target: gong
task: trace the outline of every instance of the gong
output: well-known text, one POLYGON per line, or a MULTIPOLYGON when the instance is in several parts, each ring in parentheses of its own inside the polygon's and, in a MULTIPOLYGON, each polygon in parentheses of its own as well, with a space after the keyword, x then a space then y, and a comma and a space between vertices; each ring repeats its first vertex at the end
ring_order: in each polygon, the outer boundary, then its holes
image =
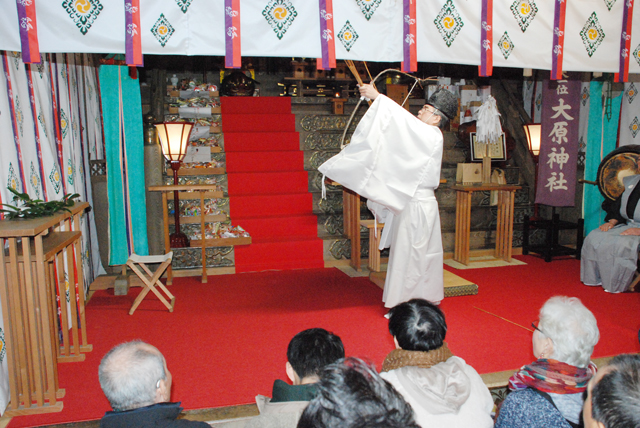
POLYGON ((624 189, 622 181, 625 176, 635 175, 640 174, 640 145, 626 145, 616 149, 611 152, 603 159, 598 168, 597 175, 597 182, 599 190, 604 197, 613 200, 617 198, 623 193, 624 189))

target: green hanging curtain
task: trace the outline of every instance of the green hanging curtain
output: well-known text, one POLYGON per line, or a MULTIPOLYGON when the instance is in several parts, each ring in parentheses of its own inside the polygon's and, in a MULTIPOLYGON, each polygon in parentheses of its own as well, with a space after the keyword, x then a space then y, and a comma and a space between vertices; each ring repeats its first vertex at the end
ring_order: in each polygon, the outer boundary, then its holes
POLYGON ((115 65, 101 65, 99 71, 107 167, 107 178, 109 210, 109 265, 124 265, 130 254, 148 255, 144 162, 144 144, 139 80, 129 78, 128 67, 115 65))
MULTIPOLYGON (((616 148, 618 127, 621 106, 622 94, 613 98, 611 92, 611 83, 607 82, 607 93, 603 94, 603 81, 591 81, 590 86, 590 95, 589 118, 585 165, 585 180, 596 181, 598 167, 603 158, 609 153, 616 148)), ((583 212, 585 235, 603 223, 606 213, 600 208, 604 199, 597 186, 584 185, 583 212)))

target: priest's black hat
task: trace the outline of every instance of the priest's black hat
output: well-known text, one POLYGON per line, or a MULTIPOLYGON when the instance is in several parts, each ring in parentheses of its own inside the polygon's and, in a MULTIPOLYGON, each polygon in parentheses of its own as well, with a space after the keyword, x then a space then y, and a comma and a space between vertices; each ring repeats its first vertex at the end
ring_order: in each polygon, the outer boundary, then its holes
POLYGON ((443 113, 451 120, 457 115, 458 107, 458 101, 456 96, 449 91, 443 88, 439 89, 430 96, 426 103, 427 104, 432 106, 439 110, 443 113))

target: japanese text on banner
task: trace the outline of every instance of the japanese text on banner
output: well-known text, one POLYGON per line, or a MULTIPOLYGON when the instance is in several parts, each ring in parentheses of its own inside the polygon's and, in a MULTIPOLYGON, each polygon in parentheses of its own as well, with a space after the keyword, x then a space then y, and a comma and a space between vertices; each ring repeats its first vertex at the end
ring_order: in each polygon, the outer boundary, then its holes
POLYGON ((579 117, 580 87, 580 81, 557 80, 559 81, 545 81, 543 90, 542 111, 541 145, 538 168, 536 203, 554 206, 573 206, 575 194, 577 165, 579 117))

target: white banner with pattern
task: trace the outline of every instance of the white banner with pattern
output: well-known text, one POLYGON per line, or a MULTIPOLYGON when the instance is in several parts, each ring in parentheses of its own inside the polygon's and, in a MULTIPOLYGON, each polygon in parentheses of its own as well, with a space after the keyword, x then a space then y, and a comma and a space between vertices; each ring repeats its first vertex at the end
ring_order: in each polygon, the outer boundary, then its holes
MULTIPOLYGON (((62 0, 53 2, 37 1, 37 28, 40 52, 125 53, 125 4, 120 0, 62 0)), ((143 54, 196 55, 225 55, 224 0, 197 1, 191 0, 141 0, 141 41, 143 54)), ((240 0, 242 56, 320 57, 319 0, 240 0)), ((334 2, 334 39, 337 59, 347 59, 394 62, 402 60, 403 24, 402 0, 352 0, 334 2)), ((531 68, 547 70, 551 68, 555 0, 493 0, 493 59, 496 66, 531 68)), ((619 68, 620 44, 623 12, 631 0, 580 0, 567 2, 563 70, 568 71, 588 71, 617 72, 619 68)), ((417 53, 419 62, 428 62, 479 65, 480 61, 481 0, 430 0, 417 3, 417 53)), ((4 0, 3 12, 0 16, 0 50, 16 51, 21 49, 16 2, 4 0)), ((640 73, 640 7, 635 7, 631 19, 633 31, 630 40, 630 73, 640 73)))

